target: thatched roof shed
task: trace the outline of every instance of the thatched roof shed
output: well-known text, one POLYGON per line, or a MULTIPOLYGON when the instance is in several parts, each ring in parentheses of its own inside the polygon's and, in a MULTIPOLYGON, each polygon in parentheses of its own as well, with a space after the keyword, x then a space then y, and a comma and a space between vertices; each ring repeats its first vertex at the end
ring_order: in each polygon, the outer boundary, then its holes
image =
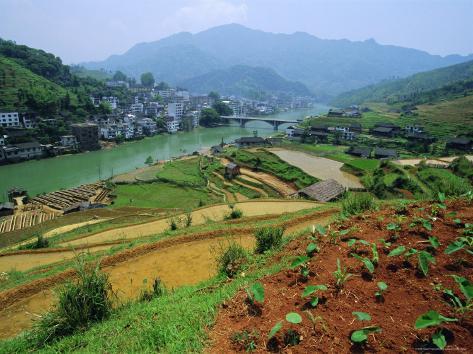
POLYGON ((307 197, 314 200, 322 202, 328 202, 336 199, 342 196, 345 191, 345 187, 333 179, 329 179, 324 181, 318 182, 312 185, 302 189, 297 192, 301 196, 307 197))

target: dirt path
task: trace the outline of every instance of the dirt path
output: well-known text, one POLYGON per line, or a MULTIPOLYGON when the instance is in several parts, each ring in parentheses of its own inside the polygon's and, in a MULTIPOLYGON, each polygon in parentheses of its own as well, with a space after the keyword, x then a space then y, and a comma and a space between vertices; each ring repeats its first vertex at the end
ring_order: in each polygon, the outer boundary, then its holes
MULTIPOLYGON (((424 161, 427 165, 443 167, 447 168, 451 162, 457 158, 459 157, 457 156, 454 156, 450 157, 442 157, 427 159, 423 159, 419 158, 415 159, 402 159, 392 161, 403 166, 415 166, 419 164, 420 162, 424 161)), ((465 156, 468 160, 473 161, 473 155, 465 155, 465 156)))
POLYGON ((357 177, 348 173, 341 171, 343 163, 333 160, 308 154, 303 152, 283 149, 270 149, 271 152, 286 162, 301 169, 308 174, 321 180, 334 179, 345 187, 350 188, 364 188, 357 177))
MULTIPOLYGON (((153 235, 163 232, 169 228, 169 219, 167 218, 155 221, 138 225, 109 230, 100 232, 93 235, 62 243, 61 246, 75 246, 83 244, 91 244, 122 239, 130 239, 153 235)), ((320 205, 316 203, 308 201, 268 200, 261 200, 257 201, 250 201, 238 203, 235 205, 243 211, 243 216, 252 216, 272 214, 280 214, 297 211, 310 208, 314 208, 320 205)), ((210 220, 218 221, 223 220, 224 216, 228 214, 230 210, 227 205, 215 205, 192 212, 193 225, 198 225, 203 224, 210 220)))
POLYGON ((49 231, 42 236, 46 237, 50 237, 68 232, 83 226, 90 225, 98 223, 109 220, 109 218, 102 218, 100 219, 96 219, 88 221, 63 226, 49 231))
POLYGON ((61 252, 29 253, 18 254, 2 256, 0 258, 0 272, 9 272, 13 270, 20 271, 26 271, 33 268, 45 265, 63 261, 71 259, 81 253, 88 252, 92 253, 111 248, 114 245, 102 245, 98 246, 92 246, 79 251, 69 250, 65 250, 61 252))

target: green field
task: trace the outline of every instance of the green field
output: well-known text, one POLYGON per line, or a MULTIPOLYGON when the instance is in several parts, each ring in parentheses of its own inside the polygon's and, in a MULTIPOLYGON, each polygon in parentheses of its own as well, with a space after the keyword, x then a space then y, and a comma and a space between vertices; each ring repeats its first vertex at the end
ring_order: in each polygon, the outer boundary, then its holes
POLYGON ((177 208, 188 209, 195 208, 202 204, 206 205, 212 203, 221 202, 221 200, 203 188, 200 189, 183 186, 178 186, 173 184, 161 182, 156 183, 130 184, 117 185, 114 190, 114 194, 117 196, 112 207, 120 207, 127 206, 151 208, 177 208))
POLYGON ((455 175, 451 171, 446 169, 430 168, 423 168, 418 171, 417 175, 433 192, 435 194, 440 193, 438 192, 444 193, 449 196, 458 196, 464 194, 473 189, 472 185, 468 181, 468 180, 455 175))
POLYGON ((226 149, 226 156, 240 164, 249 168, 266 172, 274 175, 287 182, 292 182, 299 188, 303 188, 317 182, 317 179, 307 174, 298 168, 287 163, 275 155, 263 149, 259 149, 256 151, 251 151, 240 149, 226 149))
POLYGON ((167 162, 163 167, 157 174, 158 178, 163 180, 170 181, 173 183, 179 184, 180 183, 192 185, 204 186, 206 182, 199 169, 199 159, 197 156, 196 158, 186 159, 182 159, 180 160, 167 162))

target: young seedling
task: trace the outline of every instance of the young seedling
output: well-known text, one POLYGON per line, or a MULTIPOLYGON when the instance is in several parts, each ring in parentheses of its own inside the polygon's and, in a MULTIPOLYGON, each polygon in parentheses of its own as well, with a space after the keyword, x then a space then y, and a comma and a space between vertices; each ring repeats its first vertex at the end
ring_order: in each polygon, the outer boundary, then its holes
MULTIPOLYGON (((363 344, 367 341, 369 333, 377 333, 381 332, 381 328, 379 326, 373 325, 374 326, 370 326, 364 327, 358 330, 353 331, 350 337, 350 339, 353 343, 358 344, 363 344)), ((371 320, 371 316, 367 313, 363 312, 352 312, 352 316, 353 315, 360 321, 369 321, 371 320)))
POLYGON ((385 282, 377 282, 377 286, 379 290, 375 293, 376 298, 378 299, 382 299, 384 295, 384 292, 387 290, 388 286, 385 282))
POLYGON ((446 254, 451 254, 464 249, 467 253, 473 255, 473 237, 471 236, 463 236, 461 237, 457 237, 456 240, 449 244, 444 252, 446 254))
POLYGON ((264 288, 262 284, 258 282, 255 283, 250 286, 250 289, 245 289, 247 294, 248 300, 252 306, 253 305, 257 302, 261 304, 264 302, 265 295, 264 294, 264 288))
POLYGON ((359 256, 358 254, 352 253, 351 255, 358 260, 362 262, 367 269, 371 274, 374 273, 375 268, 373 263, 372 262, 369 258, 359 256))
POLYGON ((429 240, 429 242, 434 249, 436 249, 441 245, 437 237, 433 236, 430 236, 428 240, 429 240))
POLYGON ((313 257, 313 255, 317 252, 319 252, 319 248, 315 243, 311 242, 307 247, 306 249, 306 253, 308 257, 313 257))
POLYGON ((321 315, 317 316, 315 316, 308 310, 304 311, 305 314, 306 312, 307 317, 311 322, 312 323, 314 332, 316 332, 317 328, 317 323, 320 322, 323 331, 326 332, 328 331, 328 327, 326 322, 324 319, 321 315))
POLYGON ((473 284, 466 278, 455 275, 450 275, 453 277, 465 298, 464 300, 460 299, 451 289, 443 289, 445 297, 449 300, 451 305, 455 308, 455 311, 463 316, 464 314, 473 310, 473 284))
POLYGON ((335 285, 338 291, 340 291, 344 286, 344 285, 352 275, 353 274, 348 273, 346 266, 342 268, 341 264, 339 259, 337 257, 337 270, 333 272, 333 275, 336 281, 335 285))
MULTIPOLYGON (((415 329, 421 329, 429 327, 438 326, 446 322, 452 322, 459 321, 455 318, 448 318, 433 310, 429 310, 429 311, 425 313, 418 317, 415 323, 415 329)), ((432 341, 439 349, 443 350, 446 346, 447 343, 444 335, 442 329, 440 329, 432 335, 432 341)))
POLYGON ((310 272, 307 263, 310 259, 308 256, 297 256, 291 264, 291 269, 294 269, 300 267, 300 273, 303 278, 308 278, 310 272))
MULTIPOLYGON (((286 314, 285 318, 287 322, 294 324, 299 324, 302 322, 302 318, 298 313, 294 312, 291 312, 286 314)), ((271 330, 268 335, 268 340, 272 339, 278 332, 282 329, 284 321, 282 320, 275 324, 271 330)))
POLYGON ((427 276, 429 271, 429 264, 431 263, 435 264, 436 262, 435 257, 430 254, 429 252, 425 251, 421 251, 419 252, 418 253, 418 267, 422 272, 424 276, 427 276))
MULTIPOLYGON (((320 290, 322 291, 326 291, 328 289, 326 285, 310 285, 305 288, 305 289, 302 294, 302 297, 305 298, 312 295, 313 294, 320 290)), ((312 296, 310 302, 310 303, 312 307, 316 307, 319 301, 319 297, 315 296, 312 296)))
POLYGON ((409 226, 410 228, 414 227, 418 225, 422 225, 422 227, 428 231, 432 231, 432 225, 430 221, 426 219, 422 218, 416 218, 409 226))
POLYGON ((376 243, 372 243, 371 246, 372 255, 372 259, 371 259, 373 264, 376 265, 378 264, 379 260, 379 255, 376 243))

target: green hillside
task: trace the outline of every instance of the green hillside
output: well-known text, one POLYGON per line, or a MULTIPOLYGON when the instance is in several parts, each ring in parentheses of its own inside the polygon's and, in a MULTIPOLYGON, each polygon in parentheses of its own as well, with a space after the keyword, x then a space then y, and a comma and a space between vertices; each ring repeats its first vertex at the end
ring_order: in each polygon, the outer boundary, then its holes
POLYGON ((403 101, 409 101, 415 104, 425 103, 444 98, 467 91, 473 90, 473 61, 469 61, 464 63, 413 75, 403 79, 393 80, 384 82, 341 94, 337 98, 332 101, 333 105, 342 107, 354 104, 360 104, 366 102, 382 102, 393 103, 403 101))
MULTIPOLYGON (((0 109, 4 111, 24 111, 28 109, 33 109, 42 110, 43 108, 56 109, 64 105, 68 91, 62 87, 32 72, 10 59, 0 56, 0 109)), ((69 99, 73 101, 77 101, 76 96, 69 94, 69 99)))
POLYGON ((225 95, 237 95, 254 99, 263 98, 268 94, 282 93, 303 96, 308 96, 312 94, 303 84, 286 80, 271 69, 260 67, 252 67, 244 65, 239 65, 226 69, 214 71, 182 82, 178 85, 188 89, 193 92, 207 93, 213 90, 225 95))

